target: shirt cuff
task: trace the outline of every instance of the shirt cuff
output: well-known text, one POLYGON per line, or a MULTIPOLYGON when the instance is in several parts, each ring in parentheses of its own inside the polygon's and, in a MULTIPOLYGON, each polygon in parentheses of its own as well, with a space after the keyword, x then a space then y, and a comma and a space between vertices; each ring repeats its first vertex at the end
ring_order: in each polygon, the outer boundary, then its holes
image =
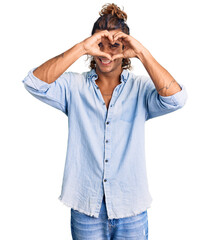
POLYGON ((182 107, 184 106, 188 97, 186 89, 184 85, 180 84, 178 85, 181 87, 181 91, 178 92, 172 95, 168 96, 163 96, 159 95, 162 100, 167 103, 170 104, 177 106, 182 107))
POLYGON ((34 75, 33 72, 37 67, 32 69, 31 69, 28 74, 22 82, 26 84, 26 85, 35 89, 39 91, 43 92, 47 91, 50 86, 51 85, 41 80, 34 75))

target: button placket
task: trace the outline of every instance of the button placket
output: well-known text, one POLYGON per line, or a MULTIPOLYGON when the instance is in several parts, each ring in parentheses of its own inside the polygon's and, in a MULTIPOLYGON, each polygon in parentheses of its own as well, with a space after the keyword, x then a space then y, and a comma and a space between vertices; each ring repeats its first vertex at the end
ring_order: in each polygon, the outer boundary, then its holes
MULTIPOLYGON (((110 108, 108 111, 108 115, 106 120, 105 129, 105 147, 104 145, 105 149, 104 148, 105 156, 105 163, 108 163, 108 160, 106 159, 110 159, 111 153, 111 130, 110 121, 112 113, 112 109, 110 110, 110 108)), ((106 164, 105 166, 104 173, 104 182, 107 182, 108 178, 108 177, 110 174, 110 166, 106 164)))
MULTIPOLYGON (((111 121, 114 109, 113 107, 118 97, 118 95, 120 91, 122 84, 121 84, 114 88, 112 97, 110 101, 110 108, 108 108, 106 121, 105 134, 105 150, 104 148, 105 156, 105 163, 109 163, 109 162, 111 155, 111 121)), ((107 182, 108 176, 111 175, 110 172, 110 165, 108 164, 105 165, 104 174, 104 182, 107 182)))
MULTIPOLYGON (((99 87, 94 80, 94 86, 95 92, 97 96, 98 103, 98 105, 100 101, 100 106, 102 106, 102 109, 101 109, 104 114, 104 169, 103 182, 102 184, 104 189, 104 193, 106 196, 106 201, 108 213, 111 215, 112 210, 111 205, 111 198, 108 197, 112 194, 111 191, 109 183, 109 179, 112 175, 111 174, 111 165, 110 167, 111 161, 111 150, 112 140, 111 136, 112 124, 112 118, 115 107, 115 104, 124 86, 124 81, 121 81, 121 84, 117 86, 116 87, 113 92, 113 93, 109 106, 107 110, 106 104, 104 100, 99 87)), ((92 77, 96 80, 98 76, 96 74, 92 77)))
MULTIPOLYGON (((110 121, 108 121, 107 120, 106 125, 109 125, 110 123, 110 121)), ((108 161, 106 158, 105 160, 106 164, 108 161)), ((107 143, 108 143, 108 140, 104 141, 107 143)))
POLYGON ((108 195, 110 194, 110 190, 108 182, 108 179, 111 174, 110 164, 108 164, 111 156, 111 121, 114 109, 113 107, 123 87, 123 82, 120 83, 120 85, 116 86, 113 92, 110 102, 108 110, 106 107, 106 103, 105 103, 102 95, 98 85, 94 82, 95 87, 97 91, 99 97, 101 101, 101 105, 105 107, 106 116, 105 129, 105 135, 104 154, 105 158, 104 162, 106 163, 104 166, 104 177, 103 182, 105 183, 104 186, 104 192, 106 196, 108 203, 108 195))

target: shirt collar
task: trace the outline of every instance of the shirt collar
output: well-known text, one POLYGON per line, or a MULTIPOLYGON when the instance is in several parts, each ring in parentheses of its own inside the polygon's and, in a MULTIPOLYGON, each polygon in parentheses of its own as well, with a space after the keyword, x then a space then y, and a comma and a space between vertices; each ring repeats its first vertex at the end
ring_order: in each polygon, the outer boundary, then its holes
MULTIPOLYGON (((95 70, 96 69, 92 69, 92 70, 88 72, 88 78, 95 82, 96 79, 98 79, 98 76, 95 70)), ((126 82, 128 80, 129 72, 127 69, 123 69, 122 73, 121 74, 121 82, 126 82)))

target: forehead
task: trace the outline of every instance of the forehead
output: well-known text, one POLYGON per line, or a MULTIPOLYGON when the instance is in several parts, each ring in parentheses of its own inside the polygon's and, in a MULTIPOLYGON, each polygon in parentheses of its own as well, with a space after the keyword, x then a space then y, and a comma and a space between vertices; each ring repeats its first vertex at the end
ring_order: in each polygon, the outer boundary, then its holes
MULTIPOLYGON (((113 35, 118 32, 121 32, 121 29, 117 29, 113 30, 109 30, 109 32, 112 36, 113 35)), ((96 33, 104 30, 98 30, 98 29, 94 32, 96 33)))

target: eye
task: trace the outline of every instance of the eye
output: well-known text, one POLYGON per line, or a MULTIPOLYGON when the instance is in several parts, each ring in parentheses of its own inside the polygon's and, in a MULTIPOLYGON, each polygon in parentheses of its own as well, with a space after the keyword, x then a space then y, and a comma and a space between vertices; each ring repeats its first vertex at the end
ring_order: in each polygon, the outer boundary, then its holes
POLYGON ((100 48, 104 45, 102 43, 101 41, 98 45, 100 48))
POLYGON ((116 48, 120 46, 120 44, 116 43, 112 45, 111 43, 110 47, 112 48, 116 48))

